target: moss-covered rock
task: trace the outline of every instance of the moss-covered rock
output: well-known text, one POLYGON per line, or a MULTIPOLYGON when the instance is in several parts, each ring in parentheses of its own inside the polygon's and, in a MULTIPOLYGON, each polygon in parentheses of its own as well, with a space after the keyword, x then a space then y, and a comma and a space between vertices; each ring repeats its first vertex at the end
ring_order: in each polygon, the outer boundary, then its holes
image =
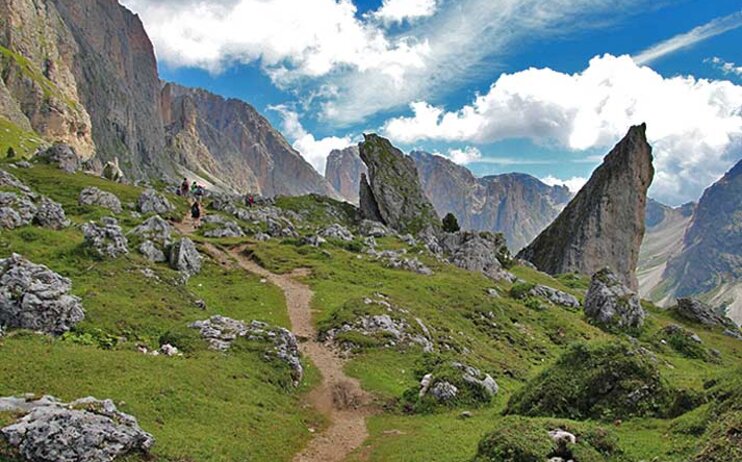
POLYGON ((507 408, 507 413, 531 416, 549 416, 579 419, 591 418, 602 419, 624 418, 634 416, 665 416, 681 412, 673 409, 680 394, 661 378, 653 355, 649 351, 620 342, 590 345, 580 343, 572 345, 555 363, 529 382, 512 396, 507 408))
POLYGON ((480 441, 474 462, 543 462, 553 457, 580 462, 605 462, 615 460, 622 454, 615 437, 607 430, 587 424, 578 424, 573 422, 542 419, 531 419, 515 416, 509 416, 499 421, 494 429, 480 441), (574 443, 569 440, 574 435, 574 443))

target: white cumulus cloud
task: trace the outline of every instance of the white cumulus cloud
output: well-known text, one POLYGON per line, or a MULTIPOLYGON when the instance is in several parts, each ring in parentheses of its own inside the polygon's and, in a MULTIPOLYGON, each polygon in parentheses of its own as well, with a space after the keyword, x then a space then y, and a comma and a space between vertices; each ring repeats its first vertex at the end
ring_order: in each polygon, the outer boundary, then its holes
POLYGON ((703 189, 721 176, 742 154, 742 87, 727 81, 713 81, 684 77, 665 78, 648 67, 638 66, 629 56, 617 57, 606 55, 591 60, 586 70, 575 74, 566 74, 547 69, 530 69, 512 74, 503 74, 485 94, 477 96, 473 102, 452 113, 422 101, 411 104, 413 116, 389 119, 384 126, 383 132, 397 142, 412 142, 424 140, 477 143, 493 142, 509 138, 528 138, 538 143, 552 145, 577 151, 611 147, 625 134, 630 126, 644 122, 648 123, 648 137, 654 148, 656 173, 653 191, 654 196, 671 204, 698 199, 703 189))
POLYGON ((566 186, 572 194, 576 194, 587 182, 589 178, 575 176, 565 180, 560 179, 550 175, 539 179, 544 183, 550 186, 566 186))
POLYGON ((337 137, 334 136, 316 139, 314 135, 306 131, 300 121, 298 113, 283 105, 279 105, 268 108, 279 113, 283 119, 282 124, 282 129, 283 133, 288 139, 292 141, 292 147, 302 155, 320 174, 324 175, 327 158, 331 152, 336 149, 343 149, 353 144, 353 139, 351 136, 337 137))
POLYGON ((461 165, 465 165, 470 164, 482 159, 482 154, 480 150, 475 147, 468 146, 462 149, 452 149, 448 151, 448 155, 444 157, 446 157, 455 163, 461 165))
POLYGON ((371 15, 386 23, 401 23, 405 21, 412 21, 416 19, 432 16, 437 11, 437 0, 383 0, 381 7, 371 15))
POLYGON ((712 65, 720 70, 725 74, 730 74, 735 75, 738 77, 742 77, 742 66, 739 66, 733 62, 729 62, 722 59, 718 57, 714 57, 705 61, 710 62, 712 65))

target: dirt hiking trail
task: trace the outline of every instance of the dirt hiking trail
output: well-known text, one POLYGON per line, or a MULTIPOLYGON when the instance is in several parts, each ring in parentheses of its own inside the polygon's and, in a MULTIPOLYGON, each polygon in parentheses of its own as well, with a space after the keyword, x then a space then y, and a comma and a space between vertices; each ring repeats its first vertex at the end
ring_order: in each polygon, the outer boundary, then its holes
MULTIPOLYGON (((202 248, 221 265, 229 265, 232 261, 245 270, 261 277, 280 288, 284 293, 291 323, 291 331, 301 340, 300 345, 301 353, 309 358, 322 375, 322 382, 309 393, 308 402, 328 419, 330 425, 324 431, 316 435, 302 451, 294 457, 293 462, 339 462, 345 460, 350 453, 359 448, 368 436, 365 418, 371 414, 370 404, 371 400, 370 396, 362 390, 359 381, 349 377, 343 372, 344 361, 327 346, 317 341, 317 332, 312 322, 311 303, 313 293, 311 289, 296 279, 311 274, 307 269, 297 270, 290 274, 275 274, 260 266, 245 254, 246 246, 239 246, 225 251, 212 244, 206 243, 202 248)), ((182 223, 175 225, 183 234, 190 234, 195 231, 189 217, 182 223)))

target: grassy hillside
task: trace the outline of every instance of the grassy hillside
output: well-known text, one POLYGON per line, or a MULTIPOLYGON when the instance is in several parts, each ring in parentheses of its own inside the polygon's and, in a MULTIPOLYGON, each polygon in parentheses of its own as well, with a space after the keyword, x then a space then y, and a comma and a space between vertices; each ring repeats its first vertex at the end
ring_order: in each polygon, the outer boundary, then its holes
MULTIPOLYGON (((609 334, 587 323, 581 310, 550 305, 539 299, 518 300, 509 295, 514 285, 460 270, 392 237, 378 239, 380 249, 407 249, 435 272, 431 277, 389 268, 362 251, 362 241, 331 241, 319 248, 302 245, 300 238, 258 242, 250 238, 198 239, 226 248, 247 243, 247 252, 264 267, 282 274, 301 267, 313 270, 304 281, 314 290, 313 309, 318 330, 325 333, 366 315, 388 314, 417 335, 428 329, 434 348, 426 354, 420 346, 402 342, 391 345, 388 338, 348 333, 342 338, 348 346, 346 370, 375 396, 377 412, 368 421, 370 437, 351 459, 361 461, 455 461, 478 460, 529 461, 527 449, 541 447, 546 430, 558 426, 575 432, 580 439, 581 460, 682 462, 715 449, 739 422, 740 400, 731 390, 741 390, 742 343, 716 331, 685 324, 648 303, 648 322, 636 339, 609 334), (620 418, 604 413, 577 421, 557 415, 505 415, 512 397, 547 376, 576 342, 590 347, 618 341, 647 349, 656 359, 655 367, 663 384, 690 398, 670 418, 669 414, 620 418), (501 389, 493 399, 462 399, 443 406, 417 398, 420 379, 431 370, 444 371, 453 360, 473 366, 495 378, 501 389), (704 343, 692 346, 667 336, 662 329, 676 323, 698 334, 704 343), (523 457, 506 459, 497 451, 522 451, 523 457), (383 298, 390 307, 366 302, 383 298)), ((227 354, 212 352, 187 324, 214 314, 290 327, 282 292, 257 277, 207 259, 203 271, 184 285, 167 265, 148 263, 135 252, 113 261, 92 259, 82 247, 82 232, 75 226, 58 232, 30 226, 0 233, 0 258, 15 252, 73 279, 73 292, 82 298, 87 318, 69 334, 56 338, 15 331, 0 339, 0 395, 51 394, 68 401, 86 395, 113 399, 123 411, 136 416, 143 428, 155 436, 154 460, 169 461, 289 460, 324 423, 304 404, 304 394, 318 382, 317 373, 309 363, 304 383, 296 390, 287 384, 286 371, 250 345, 237 345, 227 354), (155 349, 165 340, 173 342, 185 353, 183 357, 148 356, 137 352, 139 344, 155 349), (207 309, 198 308, 196 300, 205 300, 207 309)), ((85 186, 96 186, 117 195, 124 204, 134 202, 142 190, 81 174, 68 175, 52 167, 37 165, 29 169, 8 169, 7 162, 1 165, 35 190, 61 203, 75 224, 111 215, 106 209, 77 205, 77 195, 85 186)), ((312 235, 318 227, 353 219, 351 209, 314 196, 279 200, 278 206, 306 216, 298 228, 302 235, 312 235)), ((555 279, 522 266, 511 269, 523 281, 548 285, 583 298, 586 279, 572 274, 555 279)), ((125 209, 118 219, 127 231, 145 219, 125 209)), ((172 218, 184 215, 187 205, 178 198, 169 197, 178 207, 172 218)), ((12 417, 0 414, 0 423, 12 417)))

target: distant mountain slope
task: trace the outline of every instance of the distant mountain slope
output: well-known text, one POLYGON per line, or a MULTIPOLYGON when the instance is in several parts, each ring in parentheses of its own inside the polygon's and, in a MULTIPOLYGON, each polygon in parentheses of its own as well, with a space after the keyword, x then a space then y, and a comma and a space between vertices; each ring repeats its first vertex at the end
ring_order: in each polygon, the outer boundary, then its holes
POLYGON ((166 128, 167 150, 178 164, 218 185, 240 192, 251 192, 267 196, 315 193, 333 197, 339 197, 331 185, 299 154, 271 124, 250 105, 240 100, 224 98, 201 89, 192 89, 168 82, 162 89, 162 117, 166 128))
POLYGON ((683 238, 692 221, 695 204, 691 203, 677 208, 670 207, 650 199, 647 207, 646 222, 647 228, 640 251, 637 272, 640 295, 644 298, 649 299, 662 306, 672 305, 675 300, 662 293, 661 288, 664 274, 668 260, 680 254, 683 247, 683 238))
POLYGON ((645 231, 646 195, 654 174, 652 150, 646 139, 646 125, 633 126, 627 134, 604 159, 603 163, 594 171, 590 179, 554 222, 517 256, 531 262, 541 270, 550 274, 573 272, 592 274, 606 266, 611 267, 626 285, 638 290, 638 283, 635 273, 639 256, 639 250, 645 231))
POLYGON ((361 159, 358 146, 352 146, 341 150, 333 150, 328 157, 325 172, 325 177, 342 197, 353 204, 359 204, 359 186, 361 175, 368 171, 366 166, 361 159))
POLYGON ((663 276, 665 280, 663 290, 666 296, 679 297, 702 294, 706 300, 713 304, 727 306, 729 315, 738 323, 742 322, 742 160, 740 160, 724 177, 706 190, 700 200, 691 224, 684 236, 682 251, 668 262, 663 276))
POLYGON ((569 190, 565 187, 547 185, 530 175, 515 173, 476 178, 468 169, 442 157, 414 150, 410 155, 416 162, 425 193, 431 200, 441 217, 450 212, 457 216, 459 222, 464 229, 496 231, 505 234, 510 250, 516 252, 526 245, 554 219, 571 197, 569 190))
MULTIPOLYGON (((450 212, 457 216, 462 229, 503 232, 511 250, 516 251, 526 245, 555 218, 572 196, 566 187, 546 185, 530 175, 515 173, 477 178, 468 169, 442 157, 420 151, 414 151, 409 154, 415 162, 424 191, 441 217, 450 212)), ((326 177, 345 199, 353 203, 358 203, 358 184, 365 167, 359 156, 357 147, 350 147, 344 150, 333 151, 328 159, 326 177)))

